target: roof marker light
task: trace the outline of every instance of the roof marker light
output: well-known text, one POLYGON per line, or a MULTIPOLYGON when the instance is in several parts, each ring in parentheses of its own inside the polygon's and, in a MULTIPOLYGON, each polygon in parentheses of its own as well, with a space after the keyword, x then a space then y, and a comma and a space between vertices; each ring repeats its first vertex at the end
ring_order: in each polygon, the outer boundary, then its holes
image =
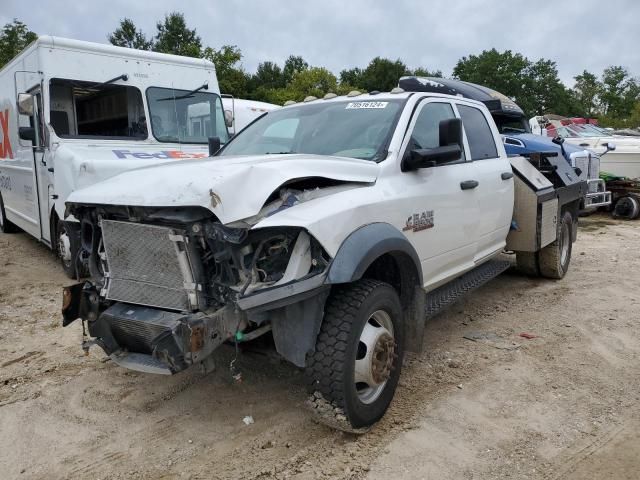
POLYGON ((354 97, 362 94, 360 93, 362 92, 355 90, 351 91, 347 94, 347 97, 354 97))
POLYGON ((303 102, 307 103, 312 101, 317 100, 317 97, 313 96, 306 96, 308 97, 304 98, 303 102))
POLYGON ((284 103, 284 106, 287 106, 295 104, 296 102, 292 100, 289 100, 284 103))
POLYGON ((394 87, 390 92, 391 94, 395 94, 404 93, 405 91, 404 89, 399 87, 394 87))
POLYGON ((332 92, 329 92, 322 98, 325 100, 326 100, 338 97, 336 96, 338 95, 332 92))
POLYGON ((369 94, 370 95, 376 95, 380 93, 380 91, 376 90, 372 90, 374 91, 370 91, 369 94))

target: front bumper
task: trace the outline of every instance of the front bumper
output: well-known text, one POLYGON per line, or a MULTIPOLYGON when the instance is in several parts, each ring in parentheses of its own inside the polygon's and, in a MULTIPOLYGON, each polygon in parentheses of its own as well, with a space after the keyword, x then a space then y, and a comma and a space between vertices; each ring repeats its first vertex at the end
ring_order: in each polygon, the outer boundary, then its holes
POLYGON ((593 209, 604 206, 609 206, 611 203, 611 192, 607 191, 606 190, 605 182, 600 179, 589 179, 587 182, 587 193, 584 199, 582 209, 593 209))
POLYGON ((330 287, 325 284, 325 274, 320 274, 284 285, 259 291, 238 299, 237 304, 230 304, 217 310, 188 313, 181 313, 140 305, 117 302, 102 311, 98 291, 89 283, 74 285, 63 290, 63 327, 80 318, 87 321, 88 333, 113 361, 122 367, 147 373, 174 375, 205 359, 224 342, 233 339, 236 333, 245 329, 249 318, 258 317, 264 322, 267 312, 284 308, 295 303, 302 302, 327 291, 330 287))

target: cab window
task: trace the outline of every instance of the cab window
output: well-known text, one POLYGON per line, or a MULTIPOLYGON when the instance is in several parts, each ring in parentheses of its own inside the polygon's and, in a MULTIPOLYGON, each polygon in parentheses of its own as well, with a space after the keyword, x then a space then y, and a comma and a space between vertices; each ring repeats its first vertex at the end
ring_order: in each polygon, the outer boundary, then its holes
POLYGON ((498 157, 494 136, 483 112, 477 108, 459 104, 457 105, 461 116, 464 130, 466 134, 469 146, 471 160, 479 160, 498 157))
MULTIPOLYGON (((444 120, 455 118, 455 114, 452 107, 449 103, 434 102, 426 103, 420 111, 416 120, 406 152, 416 149, 432 149, 440 146, 439 132, 440 122, 444 120)), ((464 160, 464 152, 463 150, 461 160, 464 160)), ((459 160, 453 161, 458 162, 459 160)))

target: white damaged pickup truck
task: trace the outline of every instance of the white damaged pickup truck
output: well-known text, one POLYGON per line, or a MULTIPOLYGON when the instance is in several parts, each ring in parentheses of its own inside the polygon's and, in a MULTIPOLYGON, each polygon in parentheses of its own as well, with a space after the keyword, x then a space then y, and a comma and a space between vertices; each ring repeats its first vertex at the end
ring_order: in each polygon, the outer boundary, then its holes
POLYGON ((208 360, 212 352, 224 342, 246 342, 264 334, 271 334, 278 354, 306 371, 311 409, 320 420, 345 431, 364 432, 384 415, 395 393, 405 352, 421 349, 424 320, 469 290, 503 272, 510 264, 495 257, 505 251, 516 254, 518 266, 528 273, 559 279, 567 271, 576 234, 577 211, 587 186, 564 160, 547 154, 508 158, 486 105, 464 98, 396 89, 392 92, 313 99, 272 112, 253 123, 208 159, 153 166, 125 172, 86 189, 74 192, 67 203, 67 214, 81 222, 81 242, 91 277, 63 291, 63 325, 80 319, 95 343, 120 366, 146 372, 173 374, 208 360))

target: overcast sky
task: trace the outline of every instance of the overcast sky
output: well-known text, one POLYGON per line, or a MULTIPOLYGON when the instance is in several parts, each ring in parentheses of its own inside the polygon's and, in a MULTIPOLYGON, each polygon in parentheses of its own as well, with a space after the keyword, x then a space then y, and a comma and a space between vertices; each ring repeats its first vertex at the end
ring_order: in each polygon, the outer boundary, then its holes
POLYGON ((442 70, 448 76, 459 58, 494 47, 500 50, 512 49, 534 60, 543 57, 557 62, 561 79, 568 85, 574 84, 572 78, 586 69, 599 74, 608 65, 624 65, 635 75, 640 75, 640 0, 549 0, 545 1, 497 0, 245 0, 191 0, 178 2, 166 0, 143 1, 127 0, 49 0, 45 2, 31 2, 24 0, 0 0, 0 25, 17 18, 25 22, 34 32, 105 43, 107 34, 115 29, 122 18, 129 17, 146 33, 154 33, 156 21, 172 10, 182 11, 190 27, 196 29, 204 44, 216 47, 232 43, 242 49, 244 68, 253 72, 260 61, 271 60, 281 64, 289 54, 301 55, 313 66, 325 66, 337 74, 344 68, 364 66, 375 56, 402 59, 408 66, 442 70))

